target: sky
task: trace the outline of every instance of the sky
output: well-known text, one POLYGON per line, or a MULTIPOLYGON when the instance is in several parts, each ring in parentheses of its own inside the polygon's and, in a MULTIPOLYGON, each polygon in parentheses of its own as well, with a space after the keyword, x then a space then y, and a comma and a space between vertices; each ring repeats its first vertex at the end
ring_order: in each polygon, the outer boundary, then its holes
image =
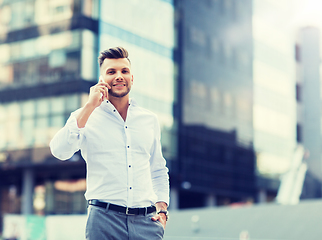
POLYGON ((315 26, 321 28, 322 24, 322 0, 295 0, 295 9, 294 7, 295 12, 294 25, 296 25, 302 27, 310 25, 311 26, 315 26))

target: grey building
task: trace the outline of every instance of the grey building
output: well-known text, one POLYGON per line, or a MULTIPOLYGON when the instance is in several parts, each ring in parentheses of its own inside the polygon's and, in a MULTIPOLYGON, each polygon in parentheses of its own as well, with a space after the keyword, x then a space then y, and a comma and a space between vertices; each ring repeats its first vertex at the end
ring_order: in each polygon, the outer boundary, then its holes
POLYGON ((322 152, 321 148, 322 144, 321 127, 321 86, 320 65, 321 61, 320 54, 320 32, 318 28, 312 27, 301 28, 298 34, 296 49, 297 73, 296 97, 297 101, 297 141, 305 146, 306 152, 305 161, 308 167, 303 189, 302 198, 321 198, 322 164, 322 152))

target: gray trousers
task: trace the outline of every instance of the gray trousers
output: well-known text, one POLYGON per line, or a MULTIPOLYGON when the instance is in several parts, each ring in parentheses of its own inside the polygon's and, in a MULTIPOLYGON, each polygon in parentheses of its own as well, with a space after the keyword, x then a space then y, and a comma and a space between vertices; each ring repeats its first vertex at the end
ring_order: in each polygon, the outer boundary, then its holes
POLYGON ((152 221, 151 219, 155 213, 151 213, 146 215, 128 215, 111 210, 107 210, 103 208, 95 206, 89 205, 88 210, 88 217, 86 227, 86 239, 89 240, 159 240, 163 238, 164 233, 164 229, 162 225, 159 221, 152 221))

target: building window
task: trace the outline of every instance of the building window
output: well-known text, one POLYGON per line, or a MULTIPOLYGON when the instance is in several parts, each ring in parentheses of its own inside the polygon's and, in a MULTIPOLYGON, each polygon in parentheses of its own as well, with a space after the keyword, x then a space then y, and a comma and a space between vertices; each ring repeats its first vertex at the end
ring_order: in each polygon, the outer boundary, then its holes
POLYGON ((222 6, 223 14, 228 14, 231 10, 233 5, 232 0, 223 0, 222 6))
POLYGON ((296 129, 296 134, 297 142, 301 143, 302 141, 302 127, 298 122, 296 129))
POLYGON ((204 6, 208 8, 212 8, 213 6, 213 0, 208 0, 204 1, 205 5, 204 6))
POLYGON ((237 19, 237 5, 236 1, 233 1, 231 4, 231 10, 230 14, 233 21, 236 21, 237 19))
POLYGON ((192 26, 191 26, 189 30, 190 30, 190 38, 192 43, 199 45, 203 47, 206 45, 206 34, 200 29, 196 27, 192 26))
POLYGON ((213 37, 211 40, 211 50, 213 53, 212 55, 217 62, 220 62, 221 56, 221 45, 220 41, 218 37, 213 37))
POLYGON ((301 91, 302 93, 301 89, 301 85, 300 84, 296 84, 296 98, 297 102, 300 102, 301 100, 301 91))
POLYGON ((295 56, 296 62, 300 62, 301 58, 300 57, 300 47, 297 43, 295 46, 295 56))
POLYGON ((48 146, 48 143, 54 133, 64 126, 65 123, 71 112, 80 107, 80 97, 76 94, 66 96, 50 98, 44 98, 6 104, 0 106, 0 149, 11 150, 28 148, 33 147, 41 147, 48 146))
POLYGON ((232 47, 229 43, 225 42, 223 45, 223 56, 225 60, 224 60, 226 64, 229 64, 232 57, 232 47))
POLYGON ((213 54, 212 45, 212 40, 210 36, 207 36, 206 41, 207 47, 205 48, 206 52, 206 56, 209 58, 212 58, 213 54))

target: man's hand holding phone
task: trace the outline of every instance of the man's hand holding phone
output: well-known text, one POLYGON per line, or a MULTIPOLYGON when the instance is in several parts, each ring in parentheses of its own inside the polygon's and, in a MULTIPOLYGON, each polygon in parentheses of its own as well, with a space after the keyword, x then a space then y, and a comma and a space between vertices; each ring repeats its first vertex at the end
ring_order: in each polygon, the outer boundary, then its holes
POLYGON ((100 77, 98 83, 90 88, 90 92, 88 102, 88 104, 92 105, 95 108, 99 106, 105 99, 108 100, 108 89, 111 89, 110 85, 104 81, 102 77, 100 77))

